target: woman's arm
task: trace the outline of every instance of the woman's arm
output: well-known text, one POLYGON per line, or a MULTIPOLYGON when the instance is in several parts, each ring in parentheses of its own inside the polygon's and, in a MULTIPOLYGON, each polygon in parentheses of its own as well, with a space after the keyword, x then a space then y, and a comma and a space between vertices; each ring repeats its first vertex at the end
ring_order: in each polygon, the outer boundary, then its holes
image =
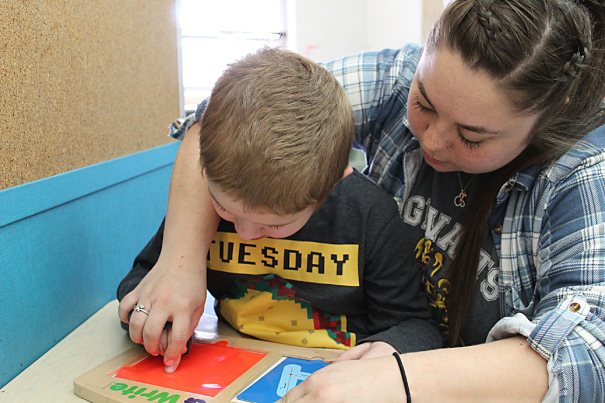
MULTIPOLYGON (((523 337, 513 337, 508 339, 476 346, 435 350, 401 355, 408 381, 412 403, 437 402, 459 402, 463 403, 482 402, 541 402, 548 388, 547 362, 531 348, 523 337)), ((365 360, 337 362, 313 374, 300 385, 289 392, 279 403, 291 403, 324 402, 328 403, 377 402, 407 402, 400 371, 394 357, 387 356, 365 360)))
POLYGON ((170 373, 178 366, 183 349, 202 315, 206 296, 206 258, 208 249, 218 225, 219 219, 211 203, 206 184, 199 167, 199 150, 198 135, 201 125, 197 123, 189 129, 178 151, 171 179, 163 245, 158 262, 137 287, 121 301, 119 308, 120 319, 128 323, 128 316, 135 304, 144 305, 149 312, 149 317, 140 312, 134 312, 130 321, 130 336, 135 343, 143 343, 149 353, 156 355, 160 353, 159 344, 161 334, 166 322, 172 322, 172 333, 164 357, 164 363, 170 373))

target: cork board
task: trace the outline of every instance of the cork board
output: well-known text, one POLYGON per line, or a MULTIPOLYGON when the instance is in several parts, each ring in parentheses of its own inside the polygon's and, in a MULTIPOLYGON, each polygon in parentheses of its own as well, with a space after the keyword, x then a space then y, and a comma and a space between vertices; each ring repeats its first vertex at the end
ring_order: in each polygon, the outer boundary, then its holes
POLYGON ((179 97, 177 43, 176 0, 100 0, 93 2, 66 0, 2 0, 0 7, 0 190, 62 173, 168 143, 167 126, 180 114, 179 97))

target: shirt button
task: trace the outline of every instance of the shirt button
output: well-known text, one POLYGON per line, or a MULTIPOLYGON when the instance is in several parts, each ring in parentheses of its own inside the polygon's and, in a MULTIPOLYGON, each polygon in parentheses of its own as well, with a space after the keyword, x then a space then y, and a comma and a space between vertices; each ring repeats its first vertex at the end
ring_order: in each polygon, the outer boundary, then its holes
POLYGON ((498 225, 494 227, 493 230, 496 234, 501 235, 503 230, 503 229, 502 225, 498 225))
POLYGON ((581 309, 581 305, 578 303, 574 302, 569 305, 569 310, 572 312, 576 312, 580 310, 581 309))
POLYGON ((510 194, 513 188, 509 183, 508 185, 506 185, 505 189, 505 193, 508 194, 510 194))

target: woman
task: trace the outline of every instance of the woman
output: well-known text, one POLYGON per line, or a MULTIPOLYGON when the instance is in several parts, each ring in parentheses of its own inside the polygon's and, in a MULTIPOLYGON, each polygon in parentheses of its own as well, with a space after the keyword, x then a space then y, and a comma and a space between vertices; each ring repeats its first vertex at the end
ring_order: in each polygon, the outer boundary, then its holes
MULTIPOLYGON (((605 95, 605 5, 599 0, 456 0, 445 11, 431 32, 425 50, 413 46, 353 56, 326 65, 344 85, 355 110, 357 126, 356 146, 364 150, 368 160, 367 174, 396 198, 410 235, 401 245, 409 252, 410 269, 421 269, 430 303, 448 346, 459 347, 401 355, 401 374, 389 344, 370 341, 346 351, 336 362, 308 378, 283 399, 288 402, 393 401, 476 401, 495 400, 526 401, 601 401, 605 391, 605 260, 605 151, 603 99, 605 95)), ((159 334, 166 320, 173 320, 173 337, 164 356, 169 370, 178 365, 179 353, 204 308, 198 287, 204 287, 204 251, 195 251, 191 245, 210 239, 215 228, 198 222, 213 223, 202 178, 190 179, 197 170, 196 136, 185 136, 173 173, 166 231, 169 241, 151 275, 119 305, 123 321, 136 303, 152 307, 149 317, 135 311, 130 322, 132 340, 144 343, 149 352, 158 353, 159 334)))

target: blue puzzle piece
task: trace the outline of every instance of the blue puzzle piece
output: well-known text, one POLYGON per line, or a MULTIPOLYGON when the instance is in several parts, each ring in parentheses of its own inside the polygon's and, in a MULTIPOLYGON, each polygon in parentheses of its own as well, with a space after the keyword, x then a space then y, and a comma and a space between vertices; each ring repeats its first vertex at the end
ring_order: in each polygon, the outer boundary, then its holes
POLYGON ((312 373, 328 365, 319 360, 312 360, 312 361, 293 358, 286 358, 279 364, 265 375, 260 378, 246 390, 238 395, 237 399, 255 403, 272 403, 284 396, 287 392, 306 379, 312 373))

